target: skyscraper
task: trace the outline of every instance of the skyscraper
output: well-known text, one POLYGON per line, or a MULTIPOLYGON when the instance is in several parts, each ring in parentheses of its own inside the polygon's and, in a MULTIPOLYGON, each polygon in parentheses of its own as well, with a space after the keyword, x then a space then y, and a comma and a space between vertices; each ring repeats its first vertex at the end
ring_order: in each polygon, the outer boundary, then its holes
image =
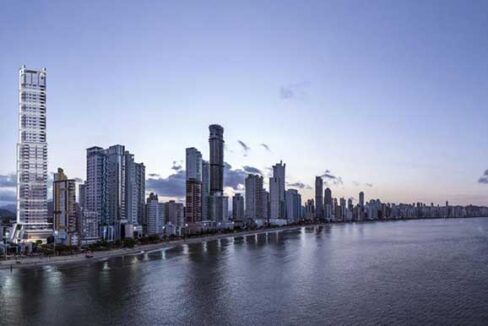
POLYGON ((282 218, 286 218, 285 192, 285 171, 286 165, 281 162, 273 166, 273 176, 270 180, 270 218, 273 219, 282 218))
POLYGON ((107 225, 107 213, 108 209, 107 204, 107 175, 106 171, 107 167, 107 157, 102 147, 92 147, 87 149, 87 161, 86 166, 87 170, 86 174, 85 191, 85 205, 83 212, 82 223, 85 229, 90 229, 90 238, 94 238, 93 228, 93 224, 96 223, 96 229, 103 225, 107 225))
POLYGON ((201 206, 202 195, 201 182, 194 178, 190 178, 186 180, 186 205, 185 209, 186 215, 186 223, 196 223, 202 221, 201 212, 202 214, 202 204, 201 206))
POLYGON ((322 219, 324 216, 324 212, 323 203, 324 205, 323 196, 323 180, 321 176, 316 176, 315 181, 315 203, 316 207, 315 212, 315 217, 318 219, 322 219))
POLYGON ((287 217, 287 218, 290 223, 297 222, 301 219, 301 209, 302 205, 301 200, 301 196, 296 189, 288 189, 286 192, 287 217))
POLYGON ((208 161, 206 161, 202 160, 202 185, 201 190, 202 188, 201 204, 202 214, 201 212, 202 221, 206 221, 209 220, 209 210, 208 206, 209 202, 210 186, 210 180, 209 171, 210 173, 209 165, 208 161))
POLYGON ((46 241, 53 231, 53 226, 48 217, 47 208, 47 183, 48 175, 47 171, 48 157, 46 133, 46 69, 38 70, 31 70, 23 66, 19 71, 19 122, 17 152, 17 224, 21 226, 20 231, 17 227, 13 237, 18 241, 34 241, 39 240, 46 241))
POLYGON ((57 240, 67 245, 79 245, 79 232, 80 226, 78 220, 76 208, 76 181, 73 179, 68 179, 63 170, 59 167, 57 173, 54 174, 53 189, 53 202, 54 206, 53 211, 54 216, 53 220, 54 224, 54 230, 57 231, 57 240))
POLYGON ((223 210, 224 206, 223 190, 224 182, 224 151, 223 128, 219 125, 214 124, 209 126, 210 134, 209 140, 210 150, 210 158, 209 162, 210 174, 210 181, 209 210, 209 219, 215 222, 222 222, 225 218, 223 210))
POLYGON ((245 217, 244 214, 244 197, 240 194, 238 193, 233 196, 232 203, 232 217, 234 221, 243 221, 245 217))
POLYGON ((333 202, 331 189, 327 187, 324 192, 324 217, 329 220, 332 219, 333 214, 334 210, 333 209, 333 202))
POLYGON ((200 151, 193 147, 189 148, 186 148, 186 180, 188 180, 192 178, 196 180, 201 182, 202 180, 202 155, 200 151))
POLYGON ((252 219, 252 220, 265 218, 263 215, 263 177, 259 175, 249 174, 245 180, 245 215, 247 219, 252 219))
POLYGON ((159 205, 158 198, 157 194, 150 193, 148 199, 147 197, 146 209, 147 223, 145 232, 149 235, 154 235, 161 234, 162 232, 161 214, 160 210, 164 209, 159 205))
POLYGON ((196 223, 202 221, 202 194, 203 196, 202 187, 202 155, 196 148, 192 147, 186 149, 186 205, 185 210, 187 223, 196 223))
POLYGON ((364 206, 364 202, 365 198, 364 196, 364 192, 361 191, 359 194, 359 205, 362 209, 364 206))
POLYGON ((210 151, 210 158, 209 162, 210 168, 210 195, 217 193, 222 194, 223 190, 224 164, 224 142, 223 135, 224 129, 220 125, 214 124, 209 126, 210 135, 209 139, 210 151))
POLYGON ((125 237, 132 237, 134 232, 141 232, 142 228, 140 224, 144 220, 145 170, 144 164, 134 162, 134 156, 121 145, 115 145, 106 149, 95 147, 87 148, 87 160, 86 203, 86 211, 92 220, 97 215, 101 236, 107 240, 119 239, 125 237))

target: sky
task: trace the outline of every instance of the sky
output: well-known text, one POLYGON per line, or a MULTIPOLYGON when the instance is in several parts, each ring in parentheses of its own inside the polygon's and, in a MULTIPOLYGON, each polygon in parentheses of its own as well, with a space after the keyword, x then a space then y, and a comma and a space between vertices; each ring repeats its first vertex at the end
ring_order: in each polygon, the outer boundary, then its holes
POLYGON ((357 199, 359 191, 365 191, 366 199, 379 198, 385 202, 414 202, 488 205, 488 1, 287 1, 3 1, 0 6, 0 205, 15 200, 15 173, 18 118, 18 68, 24 64, 29 68, 48 68, 48 123, 49 172, 62 166, 69 177, 84 179, 86 175, 86 147, 122 144, 146 165, 147 188, 166 198, 182 198, 185 148, 195 146, 208 160, 208 124, 217 123, 224 127, 227 194, 242 191, 243 177, 256 168, 268 177, 270 167, 281 160, 286 164, 287 183, 301 191, 303 199, 312 198, 315 175, 323 175, 334 196, 357 199))

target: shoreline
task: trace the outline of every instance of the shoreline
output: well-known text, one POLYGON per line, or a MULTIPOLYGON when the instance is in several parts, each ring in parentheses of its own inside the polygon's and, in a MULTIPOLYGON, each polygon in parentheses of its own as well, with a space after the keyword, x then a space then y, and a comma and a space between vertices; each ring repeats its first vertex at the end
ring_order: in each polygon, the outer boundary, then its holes
POLYGON ((244 231, 232 233, 215 234, 163 242, 153 244, 137 245, 132 248, 121 248, 109 250, 92 252, 93 258, 86 258, 84 253, 72 255, 48 257, 31 257, 21 258, 17 260, 0 260, 0 270, 30 268, 54 265, 64 265, 82 263, 86 263, 90 264, 106 260, 112 258, 153 252, 169 248, 177 247, 182 245, 199 243, 216 240, 268 233, 299 229, 306 227, 312 227, 332 225, 361 224, 404 221, 421 220, 435 220, 442 219, 446 220, 457 219, 466 219, 465 218, 423 218, 401 219, 350 222, 321 222, 299 225, 290 225, 278 227, 244 231), (22 261, 18 265, 17 261, 22 261))
POLYGON ((215 234, 198 237, 162 242, 153 244, 137 245, 132 248, 122 248, 103 251, 99 251, 91 252, 92 258, 86 258, 84 253, 72 255, 48 257, 31 257, 21 258, 17 260, 4 260, 0 261, 0 270, 9 269, 16 269, 47 266, 52 265, 63 265, 81 263, 94 263, 111 258, 137 254, 154 252, 164 249, 181 246, 187 244, 192 244, 229 238, 260 234, 272 232, 277 232, 302 228, 303 227, 310 227, 323 226, 332 223, 315 223, 306 225, 292 225, 280 227, 230 233, 215 234), (18 265, 17 261, 22 261, 18 265))

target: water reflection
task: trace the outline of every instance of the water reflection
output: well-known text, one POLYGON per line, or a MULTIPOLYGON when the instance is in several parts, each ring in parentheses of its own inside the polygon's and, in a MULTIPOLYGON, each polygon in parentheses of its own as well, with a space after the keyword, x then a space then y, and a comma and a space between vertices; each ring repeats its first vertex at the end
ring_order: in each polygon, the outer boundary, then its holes
POLYGON ((92 263, 26 269, 0 272, 0 324, 47 324, 51 325, 84 324, 120 325, 189 324, 203 325, 296 324, 425 324, 429 320, 442 324, 481 324, 488 319, 488 254, 488 240, 487 235, 488 219, 470 219, 460 223, 442 220, 390 223, 329 225, 263 233, 196 243, 92 263))

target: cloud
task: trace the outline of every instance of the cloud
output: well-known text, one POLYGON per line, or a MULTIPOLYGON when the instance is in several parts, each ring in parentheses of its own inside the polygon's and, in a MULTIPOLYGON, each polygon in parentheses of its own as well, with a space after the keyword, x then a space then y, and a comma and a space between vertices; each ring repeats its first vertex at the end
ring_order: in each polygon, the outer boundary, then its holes
POLYGON ((306 97, 307 93, 307 88, 309 87, 310 83, 306 81, 304 82, 303 82, 291 84, 281 86, 279 91, 281 99, 286 100, 297 98, 302 98, 306 97))
POLYGON ((176 173, 172 174, 165 178, 157 177, 151 177, 146 180, 146 190, 154 192, 161 196, 166 197, 175 197, 180 198, 185 197, 186 193, 185 188, 186 173, 184 169, 179 169, 176 173))
POLYGON ((262 146, 266 151, 271 152, 271 151, 270 147, 266 144, 263 143, 259 145, 262 146))
POLYGON ((178 171, 182 170, 182 162, 173 161, 173 164, 171 168, 172 169, 176 171, 178 171))
POLYGON ((365 183, 365 186, 369 187, 373 187, 373 184, 371 183, 365 183))
POLYGON ((478 179, 478 183, 483 184, 488 184, 488 170, 485 170, 485 171, 482 176, 478 179))
POLYGON ((343 183, 342 177, 334 175, 330 170, 325 170, 325 172, 320 176, 325 179, 323 183, 327 186, 334 185, 342 185, 343 183))
POLYGON ((148 174, 149 177, 154 178, 158 178, 161 176, 159 174, 155 173, 152 173, 148 174))
POLYGON ((238 144, 242 147, 244 154, 244 156, 247 156, 247 152, 251 149, 250 148, 247 144, 240 140, 237 140, 238 144))
POLYGON ((224 163, 224 187, 230 187, 234 190, 242 190, 244 187, 245 181, 246 176, 247 178, 248 173, 242 169, 232 169, 232 167, 229 163, 225 162, 224 163))
POLYGON ((261 170, 257 168, 250 166, 243 166, 243 170, 247 173, 256 174, 262 175, 263 174, 261 170))
POLYGON ((13 173, 5 175, 0 175, 0 187, 15 187, 16 185, 16 175, 13 173))
POLYGON ((311 189, 313 188, 309 185, 305 184, 301 182, 297 182, 293 183, 287 183, 288 188, 289 187, 303 189, 311 189))
POLYGON ((352 181, 352 184, 355 186, 360 186, 360 182, 356 181, 352 181))

